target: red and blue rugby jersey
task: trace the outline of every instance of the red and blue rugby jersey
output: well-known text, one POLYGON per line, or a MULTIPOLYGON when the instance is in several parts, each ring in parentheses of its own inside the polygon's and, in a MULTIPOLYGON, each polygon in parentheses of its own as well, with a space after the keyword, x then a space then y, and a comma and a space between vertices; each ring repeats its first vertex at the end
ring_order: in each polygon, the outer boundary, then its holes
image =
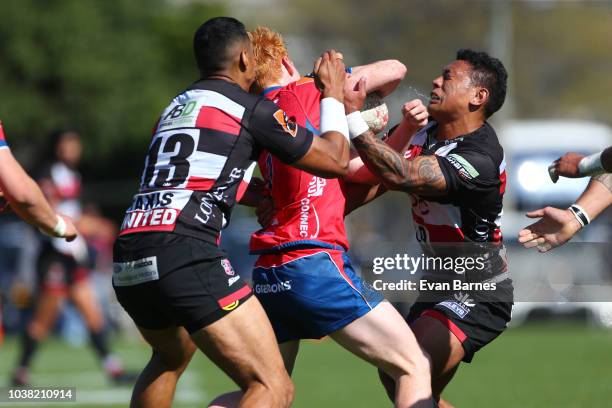
POLYGON ((1 121, 0 124, 0 149, 8 148, 8 145, 6 141, 2 125, 1 121))
MULTIPOLYGON (((269 188, 276 207, 276 212, 270 225, 254 233, 251 238, 250 249, 252 253, 264 253, 307 246, 327 248, 348 249, 348 243, 344 223, 345 198, 342 189, 341 181, 337 179, 326 179, 315 176, 307 172, 289 166, 267 152, 263 151, 258 161, 262 174, 269 188)), ((303 78, 284 87, 270 87, 264 91, 264 95, 278 105, 286 114, 300 126, 305 127, 317 135, 319 134, 320 104, 321 95, 312 78, 303 78)))

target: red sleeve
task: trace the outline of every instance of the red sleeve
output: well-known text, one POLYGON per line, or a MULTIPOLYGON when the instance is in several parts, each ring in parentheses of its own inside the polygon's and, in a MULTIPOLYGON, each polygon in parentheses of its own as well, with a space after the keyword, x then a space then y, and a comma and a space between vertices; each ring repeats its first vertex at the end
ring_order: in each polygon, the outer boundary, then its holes
POLYGON ((295 118, 296 122, 316 134, 319 134, 320 116, 320 101, 321 93, 316 87, 314 79, 305 77, 285 87, 279 92, 276 103, 280 107, 289 115, 295 118))
POLYGON ((2 125, 1 121, 0 123, 0 149, 4 148, 8 148, 8 145, 6 141, 2 125))

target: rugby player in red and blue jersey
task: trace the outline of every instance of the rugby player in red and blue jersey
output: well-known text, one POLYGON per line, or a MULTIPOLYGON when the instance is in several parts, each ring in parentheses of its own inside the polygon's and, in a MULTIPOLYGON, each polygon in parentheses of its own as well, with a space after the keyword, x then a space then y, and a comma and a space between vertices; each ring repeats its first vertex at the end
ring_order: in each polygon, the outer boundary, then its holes
MULTIPOLYGON (((260 255, 253 270, 253 288, 271 321, 288 372, 292 373, 301 339, 320 339, 328 335, 348 350, 379 368, 396 380, 395 404, 399 407, 432 407, 428 362, 408 326, 397 311, 356 274, 346 253, 349 247, 344 224, 347 191, 355 187, 350 185, 350 175, 343 180, 322 178, 305 171, 291 168, 264 151, 258 162, 275 207, 270 222, 252 236, 250 248, 252 253, 260 255)), ((251 35, 257 67, 257 76, 253 91, 264 94, 299 124, 318 134, 321 123, 319 115, 321 94, 311 77, 302 78, 290 59, 281 35, 265 27, 258 27, 251 35)), ((353 68, 347 79, 347 89, 353 89, 359 77, 368 76, 369 92, 378 91, 382 97, 393 91, 407 71, 401 62, 390 60, 353 68)), ((236 394, 227 394, 215 400, 210 407, 236 407, 236 394)), ((361 173, 363 164, 357 156, 349 173, 361 173)), ((408 139, 393 141, 400 147, 408 139)), ((426 118, 425 106, 418 113, 426 118)), ((415 118, 414 131, 419 123, 415 118)))

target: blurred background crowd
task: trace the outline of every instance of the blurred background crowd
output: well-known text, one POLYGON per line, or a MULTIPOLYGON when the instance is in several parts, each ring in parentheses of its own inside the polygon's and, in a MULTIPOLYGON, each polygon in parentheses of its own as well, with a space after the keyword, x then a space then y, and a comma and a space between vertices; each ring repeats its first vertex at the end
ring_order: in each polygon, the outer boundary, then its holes
MULTIPOLYGON (((506 154, 509 178, 502 227, 510 253, 510 266, 522 304, 515 309, 516 325, 537 309, 554 316, 579 314, 604 327, 612 327, 612 281, 612 219, 605 213, 578 237, 578 242, 543 256, 521 250, 514 244, 518 230, 529 222, 522 213, 545 205, 568 206, 586 186, 587 180, 563 180, 553 186, 546 173, 546 165, 567 151, 592 153, 612 144, 612 1, 526 0, 522 1, 466 0, 337 0, 236 0, 222 1, 190 0, 5 0, 0 5, 0 116, 13 153, 32 175, 43 181, 42 167, 61 162, 73 172, 82 188, 70 196, 80 204, 76 215, 87 242, 89 281, 104 313, 106 330, 136 334, 114 299, 110 285, 112 239, 137 186, 152 127, 168 100, 197 78, 190 42, 195 28, 208 17, 232 14, 251 28, 264 24, 284 34, 289 51, 301 72, 308 72, 317 54, 328 48, 339 49, 350 66, 381 59, 398 58, 409 70, 397 91, 387 98, 392 123, 399 121, 401 103, 415 98, 428 99, 432 81, 461 47, 485 50, 503 61, 509 72, 509 95, 503 108, 493 120, 506 154), (532 290, 535 282, 547 282, 548 292, 521 291, 521 285, 532 290), (61 133, 71 133, 72 146, 62 148, 61 133)), ((27 325, 40 292, 36 263, 46 244, 38 233, 9 213, 0 215, 0 291, 7 335, 17 333, 27 325)), ((415 247, 407 197, 394 192, 350 215, 347 224, 354 257, 365 275, 371 272, 371 259, 390 251, 403 253, 415 247)), ((246 254, 249 235, 258 228, 253 211, 238 207, 223 240, 236 269, 247 276, 253 259, 246 254)), ((87 342, 86 324, 73 303, 65 305, 53 330, 71 343, 87 342)), ((2 361, 3 373, 13 363, 2 361)), ((51 196, 58 185, 45 189, 51 196)))

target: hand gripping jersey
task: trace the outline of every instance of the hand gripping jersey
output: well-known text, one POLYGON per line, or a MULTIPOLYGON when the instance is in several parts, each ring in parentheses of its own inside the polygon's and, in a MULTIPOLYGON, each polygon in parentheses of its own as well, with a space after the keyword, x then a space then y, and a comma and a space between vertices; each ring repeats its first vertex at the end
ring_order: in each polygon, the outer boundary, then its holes
POLYGON ((312 142, 312 133, 294 123, 272 102, 245 92, 236 84, 221 80, 201 80, 173 99, 156 124, 139 190, 127 211, 119 235, 156 231, 171 232, 204 240, 213 243, 218 243, 220 230, 228 225, 232 208, 245 192, 255 166, 255 161, 264 148, 288 164, 299 160, 309 149, 312 142))
MULTIPOLYGON (((263 152, 258 161, 262 174, 269 188, 277 211, 270 225, 252 235, 250 245, 251 253, 264 253, 307 246, 335 249, 349 249, 344 224, 345 197, 339 179, 324 179, 287 165, 267 152, 263 152)), ((278 105, 294 121, 318 135, 321 93, 316 87, 313 78, 303 78, 284 87, 271 87, 264 91, 264 95, 278 105)))
POLYGON ((8 147, 8 145, 6 141, 2 125, 1 121, 0 123, 0 149, 7 149, 8 147))
MULTIPOLYGON (((436 122, 431 122, 413 137, 404 156, 409 160, 419 155, 435 155, 445 178, 448 192, 442 197, 428 197, 412 196, 412 216, 417 238, 426 254, 440 255, 440 248, 445 248, 443 244, 476 243, 476 245, 454 245, 455 250, 461 248, 467 252, 478 246, 486 253, 495 248, 502 248, 501 217, 506 181, 505 162, 503 150, 492 127, 487 123, 470 134, 446 141, 437 141, 434 136, 437 126, 436 122)), ((505 271, 505 261, 496 256, 487 259, 488 269, 496 273, 505 271)), ((450 244, 446 249, 454 247, 450 244)))

